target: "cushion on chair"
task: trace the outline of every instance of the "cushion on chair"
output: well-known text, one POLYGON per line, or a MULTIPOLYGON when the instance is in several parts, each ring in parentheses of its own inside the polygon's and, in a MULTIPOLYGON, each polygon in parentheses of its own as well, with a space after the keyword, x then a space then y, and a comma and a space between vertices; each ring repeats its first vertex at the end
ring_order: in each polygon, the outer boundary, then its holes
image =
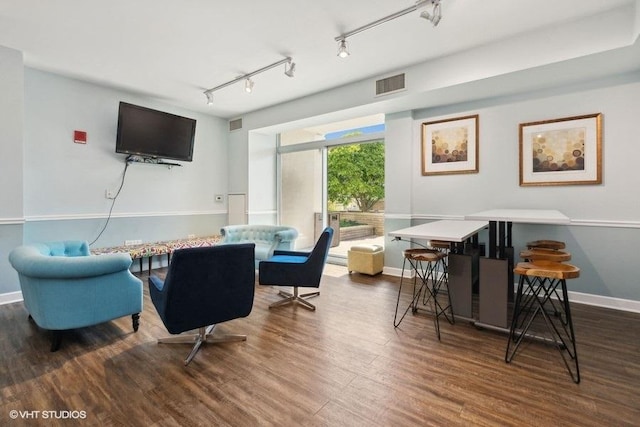
POLYGON ((303 263, 307 261, 309 257, 305 256, 283 255, 275 255, 268 259, 272 262, 287 263, 303 263))

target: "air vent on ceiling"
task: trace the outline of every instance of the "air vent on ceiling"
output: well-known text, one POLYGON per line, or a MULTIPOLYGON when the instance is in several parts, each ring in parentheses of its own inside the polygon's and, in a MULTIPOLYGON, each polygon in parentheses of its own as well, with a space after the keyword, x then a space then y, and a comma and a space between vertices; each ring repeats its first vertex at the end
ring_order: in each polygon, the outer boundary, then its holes
POLYGON ((376 81, 376 95, 382 95, 387 94, 405 89, 405 73, 396 75, 376 81))
POLYGON ((229 123, 229 131, 232 131, 237 130, 242 128, 242 118, 237 118, 239 119, 230 120, 229 123))

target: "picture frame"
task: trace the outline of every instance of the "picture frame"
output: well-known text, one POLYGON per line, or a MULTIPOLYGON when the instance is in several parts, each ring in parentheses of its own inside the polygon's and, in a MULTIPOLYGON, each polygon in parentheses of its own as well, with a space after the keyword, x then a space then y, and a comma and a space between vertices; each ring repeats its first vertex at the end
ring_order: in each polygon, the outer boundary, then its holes
POLYGON ((597 113, 570 117, 519 124, 519 134, 520 186, 594 185, 602 183, 602 113, 597 113))
POLYGON ((479 115, 466 116, 422 123, 422 134, 421 171, 423 176, 436 175, 478 173, 479 169, 478 163, 479 141, 479 115))

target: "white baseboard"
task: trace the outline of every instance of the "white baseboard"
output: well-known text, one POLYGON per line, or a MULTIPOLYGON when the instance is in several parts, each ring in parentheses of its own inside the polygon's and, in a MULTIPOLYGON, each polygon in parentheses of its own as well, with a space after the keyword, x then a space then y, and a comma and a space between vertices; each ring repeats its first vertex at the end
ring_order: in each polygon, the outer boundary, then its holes
POLYGON ((0 294, 0 305, 8 304, 23 301, 23 297, 21 291, 15 291, 17 292, 12 292, 8 293, 0 294))
MULTIPOLYGON (((629 300, 611 297, 583 293, 579 292, 569 291, 569 298, 572 303, 576 303, 601 307, 604 308, 640 313, 640 301, 629 300)), ((384 267, 383 274, 384 274, 396 277, 400 277, 403 269, 390 267, 384 267)))
MULTIPOLYGON (((629 300, 583 293, 579 292, 569 291, 570 299, 571 302, 624 311, 640 313, 640 301, 629 300)), ((21 291, 0 294, 0 305, 8 304, 23 301, 23 299, 21 291)), ((383 267, 383 274, 396 277, 400 277, 403 269, 390 267, 383 267)))
POLYGON ((628 300, 618 298, 595 295, 571 291, 569 291, 569 297, 571 302, 595 306, 618 310, 640 313, 640 301, 628 300))

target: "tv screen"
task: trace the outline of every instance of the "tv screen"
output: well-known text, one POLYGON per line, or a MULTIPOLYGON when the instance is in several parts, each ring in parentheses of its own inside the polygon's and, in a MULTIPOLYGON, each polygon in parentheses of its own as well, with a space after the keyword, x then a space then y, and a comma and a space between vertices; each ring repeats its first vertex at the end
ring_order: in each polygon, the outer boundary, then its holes
POLYGON ((119 108, 116 144, 116 152, 147 157, 185 161, 192 161, 194 139, 195 135, 196 120, 131 104, 120 101, 119 108))

